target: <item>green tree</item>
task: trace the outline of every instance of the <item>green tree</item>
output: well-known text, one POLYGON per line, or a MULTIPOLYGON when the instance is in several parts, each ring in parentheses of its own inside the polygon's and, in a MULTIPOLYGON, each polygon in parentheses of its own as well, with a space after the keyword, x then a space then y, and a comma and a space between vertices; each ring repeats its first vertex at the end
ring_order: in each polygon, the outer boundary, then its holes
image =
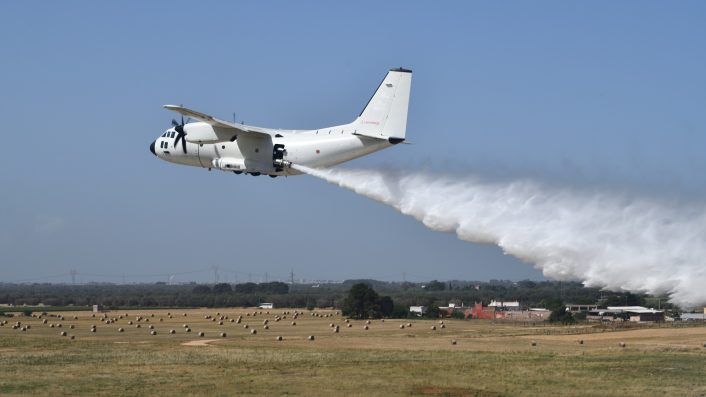
POLYGON ((390 317, 395 309, 393 299, 389 296, 383 296, 379 299, 378 304, 380 312, 380 315, 384 317, 390 317))
POLYGON ((425 289, 429 291, 441 291, 445 290, 446 286, 446 284, 437 280, 433 280, 426 284, 425 289))
POLYGON ((561 300, 555 299, 557 300, 551 300, 547 302, 547 308, 551 311, 549 319, 550 322, 555 323, 559 322, 565 325, 575 323, 575 319, 572 313, 566 310, 565 304, 561 300))
POLYGON ((215 284, 213 287, 213 293, 218 294, 223 294, 230 293, 232 292, 232 288, 230 284, 226 283, 218 283, 220 284, 215 284))
POLYGON ((344 300, 342 306, 342 313, 345 315, 353 318, 362 319, 379 316, 379 308, 378 304, 379 298, 378 294, 368 285, 364 283, 357 283, 352 286, 344 300))
POLYGON ((211 288, 206 285, 198 285, 194 287, 192 291, 195 294, 210 294, 211 292, 211 288))

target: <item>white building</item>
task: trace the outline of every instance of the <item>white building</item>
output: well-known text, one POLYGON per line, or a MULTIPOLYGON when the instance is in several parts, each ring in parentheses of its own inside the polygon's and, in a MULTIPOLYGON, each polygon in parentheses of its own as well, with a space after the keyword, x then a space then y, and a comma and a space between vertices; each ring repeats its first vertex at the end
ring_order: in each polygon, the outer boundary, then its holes
POLYGON ((488 307, 494 307, 496 311, 520 311, 520 303, 517 301, 500 301, 492 300, 488 307))
POLYGON ((273 303, 260 303, 258 306, 258 308, 263 309, 273 309, 273 303))
POLYGON ((427 311, 427 307, 425 306, 410 306, 409 309, 410 313, 414 313, 418 315, 419 316, 425 315, 427 311))

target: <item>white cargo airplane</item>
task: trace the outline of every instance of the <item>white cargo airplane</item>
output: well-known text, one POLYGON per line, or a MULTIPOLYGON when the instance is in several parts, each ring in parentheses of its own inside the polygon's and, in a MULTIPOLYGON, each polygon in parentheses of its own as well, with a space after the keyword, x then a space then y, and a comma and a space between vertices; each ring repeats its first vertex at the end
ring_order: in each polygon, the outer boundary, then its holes
POLYGON ((292 164, 316 168, 333 166, 383 149, 403 142, 405 137, 412 71, 400 68, 390 70, 357 119, 349 124, 313 130, 283 130, 257 127, 225 121, 181 106, 164 105, 164 108, 180 113, 182 117, 181 124, 172 119, 173 127, 165 132, 150 145, 151 152, 161 159, 174 163, 233 172, 237 174, 245 173, 255 176, 266 174, 271 177, 302 174, 298 170, 291 168, 292 164), (200 122, 184 123, 183 116, 192 117, 200 122))

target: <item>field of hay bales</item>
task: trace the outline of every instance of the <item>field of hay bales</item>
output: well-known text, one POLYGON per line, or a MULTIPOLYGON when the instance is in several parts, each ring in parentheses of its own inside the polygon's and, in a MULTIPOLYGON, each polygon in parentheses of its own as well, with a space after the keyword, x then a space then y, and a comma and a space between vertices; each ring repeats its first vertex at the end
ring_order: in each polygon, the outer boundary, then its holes
POLYGON ((606 395, 639 396, 662 395, 697 396, 706 395, 706 327, 662 328, 595 332, 587 326, 568 327, 459 320, 370 320, 347 320, 334 310, 298 311, 291 309, 264 310, 248 308, 121 311, 104 313, 55 312, 39 317, 0 317, 0 352, 0 396, 39 396, 204 395, 215 396, 246 395, 334 395, 509 396, 522 395, 601 396, 606 395))

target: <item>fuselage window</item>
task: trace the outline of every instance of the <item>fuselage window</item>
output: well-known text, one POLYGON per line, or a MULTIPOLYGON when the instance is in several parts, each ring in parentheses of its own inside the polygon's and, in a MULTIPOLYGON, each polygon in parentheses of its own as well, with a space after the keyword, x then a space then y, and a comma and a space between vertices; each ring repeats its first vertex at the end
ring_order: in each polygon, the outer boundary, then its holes
POLYGON ((171 133, 171 138, 174 138, 175 137, 175 133, 173 130, 171 133))

